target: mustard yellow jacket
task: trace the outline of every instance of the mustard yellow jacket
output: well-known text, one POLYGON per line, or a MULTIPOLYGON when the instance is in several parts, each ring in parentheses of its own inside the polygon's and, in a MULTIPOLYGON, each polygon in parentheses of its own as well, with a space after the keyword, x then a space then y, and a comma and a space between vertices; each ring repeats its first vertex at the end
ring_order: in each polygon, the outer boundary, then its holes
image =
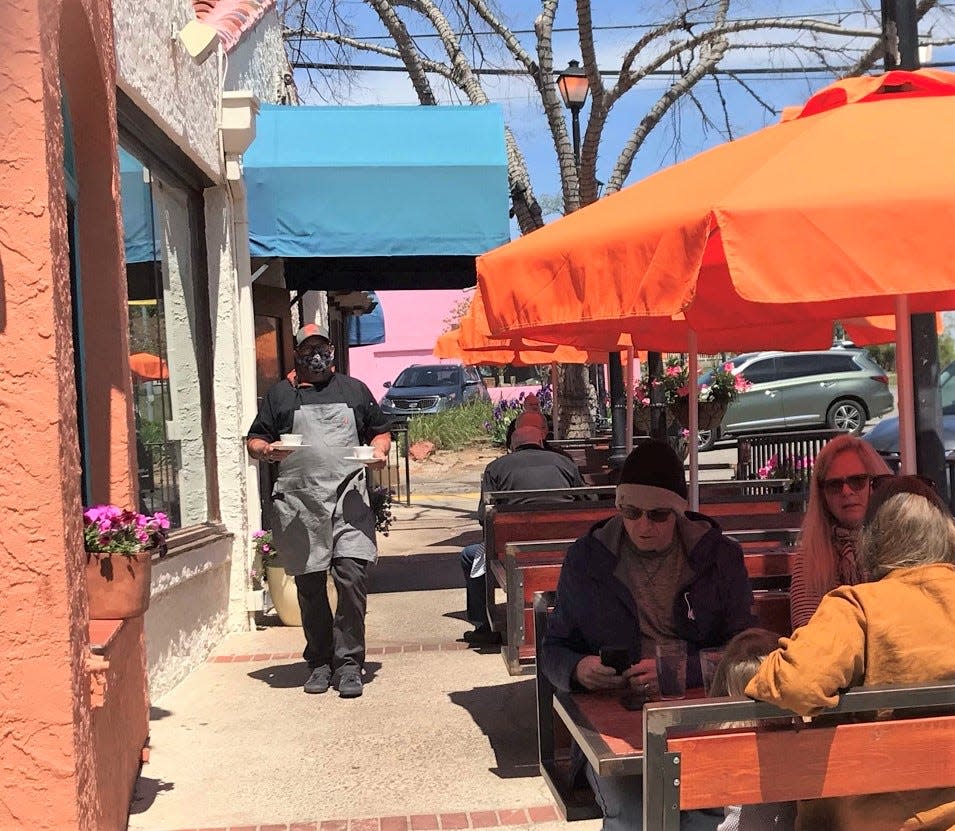
MULTIPOLYGON (((878 582, 837 588, 826 595, 808 623, 780 642, 780 648, 768 656, 746 689, 747 696, 777 704, 802 715, 813 715, 838 703, 839 691, 848 687, 914 683, 955 678, 955 565, 938 564, 894 571, 878 582)), ((955 829, 955 789, 934 789, 815 801, 801 804, 796 828, 808 831, 858 831, 955 829)))

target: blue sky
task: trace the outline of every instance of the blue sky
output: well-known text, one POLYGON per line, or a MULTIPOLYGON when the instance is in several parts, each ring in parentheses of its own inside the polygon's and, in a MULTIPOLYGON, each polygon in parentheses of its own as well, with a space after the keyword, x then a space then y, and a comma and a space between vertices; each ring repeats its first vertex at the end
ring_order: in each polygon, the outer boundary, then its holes
MULTIPOLYGON (((484 77, 483 84, 490 97, 504 107, 505 117, 525 155, 537 196, 559 193, 555 151, 536 91, 527 79, 484 77)), ((650 136, 634 163, 629 182, 725 140, 724 132, 706 126, 696 106, 686 98, 671 109, 650 136)), ((594 0, 594 25, 633 28, 609 28, 596 33, 599 66, 604 69, 616 68, 624 51, 645 30, 641 27, 664 19, 675 4, 670 0, 653 0, 637 3, 620 0, 594 0)), ((731 6, 730 18, 802 15, 870 29, 877 23, 857 12, 864 4, 855 0, 784 0, 739 0, 731 6)), ((634 127, 659 96, 666 82, 657 78, 630 91, 612 110, 604 133, 598 164, 598 178, 607 180, 618 152, 634 127)), ((696 86, 695 93, 708 114, 722 127, 719 93, 725 97, 735 135, 745 134, 777 120, 736 83, 724 78, 719 86, 708 78, 696 86)), ((396 73, 359 72, 347 89, 341 90, 336 103, 417 104, 417 100, 405 75, 396 73)), ((801 101, 833 79, 825 75, 797 76, 778 74, 767 76, 745 76, 746 84, 775 110, 801 101)), ((731 51, 721 66, 734 68, 794 65, 794 58, 785 50, 744 49, 731 51)), ((384 33, 376 18, 360 1, 340 3, 340 8, 352 18, 353 34, 360 38, 384 33)), ((514 29, 531 29, 540 4, 529 0, 505 0, 506 22, 514 29)), ((554 33, 554 67, 564 67, 569 59, 581 57, 576 31, 554 33)), ((955 34, 954 3, 942 3, 948 8, 934 15, 932 32, 937 37, 955 34)), ((565 0, 558 13, 555 29, 576 26, 574 4, 565 0)), ((435 94, 449 102, 462 102, 460 94, 432 75, 435 94)), ((305 103, 321 103, 321 95, 310 89, 304 71, 296 77, 305 103)), ((394 64, 394 60, 358 51, 351 56, 354 64, 394 64)), ((487 58, 491 66, 514 66, 507 55, 491 46, 487 58)), ((953 60, 955 50, 949 47, 934 49, 932 61, 953 60)), ((427 31, 427 26, 404 14, 412 33, 427 31)), ((780 31, 773 39, 787 44, 799 35, 780 31)), ((518 35, 525 47, 533 50, 533 35, 518 35)), ((329 57, 316 49, 312 53, 315 60, 328 61, 329 57)), ((589 112, 586 105, 580 117, 584 126, 589 112)))

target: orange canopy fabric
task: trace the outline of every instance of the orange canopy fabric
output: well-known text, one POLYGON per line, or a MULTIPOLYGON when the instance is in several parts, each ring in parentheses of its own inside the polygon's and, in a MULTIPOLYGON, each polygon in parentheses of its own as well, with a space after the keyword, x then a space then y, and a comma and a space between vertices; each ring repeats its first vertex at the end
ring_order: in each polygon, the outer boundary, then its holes
POLYGON ((139 378, 143 380, 165 380, 169 378, 168 367, 165 361, 158 356, 148 353, 142 352, 129 355, 129 363, 131 371, 139 378))
POLYGON ((529 366, 553 363, 605 363, 608 359, 606 353, 577 349, 573 347, 554 344, 525 341, 519 338, 507 339, 488 339, 486 347, 463 349, 459 343, 460 328, 440 335, 433 351, 434 357, 458 360, 467 365, 498 365, 529 366))
POLYGON ((627 332, 643 347, 662 350, 686 348, 673 342, 674 326, 696 330, 701 351, 778 347, 795 349, 829 345, 832 320, 895 313, 895 296, 908 294, 911 312, 955 308, 955 132, 945 126, 955 122, 955 74, 924 70, 839 82, 819 92, 783 122, 708 151, 665 170, 478 258, 479 285, 490 333, 548 340, 573 333, 627 332))

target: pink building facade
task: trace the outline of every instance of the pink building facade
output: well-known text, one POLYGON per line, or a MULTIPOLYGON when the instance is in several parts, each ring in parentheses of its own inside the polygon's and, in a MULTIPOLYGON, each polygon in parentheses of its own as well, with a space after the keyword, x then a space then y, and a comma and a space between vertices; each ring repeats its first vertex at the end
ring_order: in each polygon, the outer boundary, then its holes
MULTIPOLYGON (((367 384, 375 397, 380 400, 386 391, 384 383, 393 381, 401 371, 412 364, 443 363, 448 361, 436 359, 432 353, 437 337, 449 328, 448 321, 464 308, 463 304, 470 300, 473 290, 419 290, 415 291, 384 291, 376 293, 385 318, 385 340, 382 344, 354 347, 349 350, 349 374, 367 384)), ((537 391, 539 384, 509 384, 505 386, 492 386, 493 381, 487 385, 493 401, 503 398, 518 398, 522 392, 537 391)), ((510 381, 505 371, 504 382, 510 381)))

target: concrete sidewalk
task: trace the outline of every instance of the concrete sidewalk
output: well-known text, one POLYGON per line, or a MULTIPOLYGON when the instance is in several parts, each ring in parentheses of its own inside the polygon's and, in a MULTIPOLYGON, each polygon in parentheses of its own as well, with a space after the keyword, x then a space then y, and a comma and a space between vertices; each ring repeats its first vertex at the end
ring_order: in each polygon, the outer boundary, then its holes
MULTIPOLYGON (((461 546, 481 537, 475 518, 481 464, 471 471, 437 471, 436 480, 416 479, 412 506, 395 506, 391 536, 379 540, 382 556, 371 577, 367 630, 366 689, 360 700, 342 700, 334 690, 322 695, 305 695, 301 689, 308 670, 301 659, 302 631, 274 625, 227 637, 208 662, 152 706, 150 762, 143 768, 128 827, 137 831, 173 831, 177 829, 282 829, 336 831, 418 831, 532 825, 546 829, 563 829, 537 768, 535 694, 532 677, 510 678, 497 650, 469 650, 460 639, 465 629, 463 580, 457 558, 461 546)), ((574 823, 579 831, 595 831, 600 822, 574 823)))

